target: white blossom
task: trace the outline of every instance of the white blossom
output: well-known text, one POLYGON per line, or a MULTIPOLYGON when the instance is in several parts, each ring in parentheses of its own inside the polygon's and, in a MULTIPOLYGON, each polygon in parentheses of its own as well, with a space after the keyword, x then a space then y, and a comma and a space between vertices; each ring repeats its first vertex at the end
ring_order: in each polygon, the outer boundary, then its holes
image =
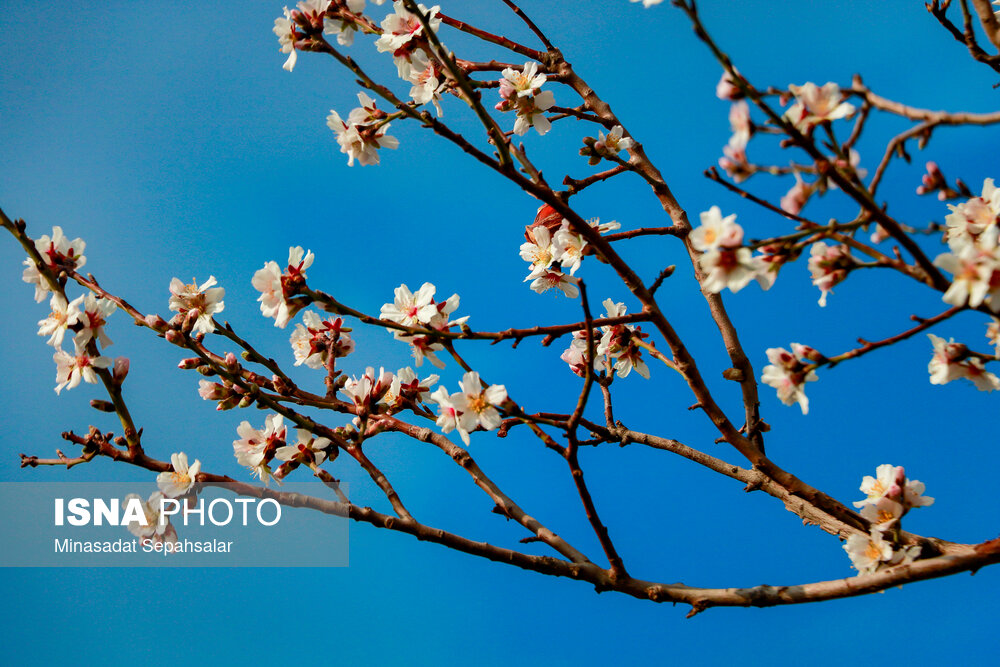
POLYGON ((83 326, 75 336, 75 340, 78 345, 84 346, 92 339, 96 339, 103 348, 112 344, 111 339, 105 334, 104 327, 109 316, 117 309, 117 304, 109 299, 95 297, 93 294, 87 294, 83 310, 79 317, 79 323, 83 326))
POLYGON ((217 283, 213 275, 207 280, 199 286, 194 278, 191 284, 184 284, 179 278, 173 278, 170 285, 170 291, 172 295, 169 301, 169 309, 184 316, 183 321, 193 320, 192 332, 211 333, 215 328, 212 316, 224 310, 224 303, 222 299, 225 293, 224 288, 212 286, 217 283))
POLYGON ((525 135, 531 127, 535 128, 539 135, 545 135, 551 127, 550 121, 543 114, 554 105, 555 101, 552 91, 540 91, 541 86, 546 82, 546 75, 538 72, 538 63, 530 62, 525 64, 520 72, 512 68, 507 68, 502 71, 499 92, 502 99, 496 106, 497 110, 504 112, 513 110, 517 113, 513 132, 519 136, 525 135))
POLYGON ((110 368, 114 361, 104 356, 91 357, 84 347, 76 346, 74 354, 71 355, 60 349, 56 351, 53 358, 57 366, 57 373, 55 390, 58 395, 63 388, 70 389, 75 388, 82 381, 92 384, 97 384, 98 378, 94 368, 110 368))
POLYGON ((893 556, 893 549, 891 544, 883 539, 881 533, 873 529, 869 535, 851 534, 843 547, 850 558, 853 566, 860 574, 870 574, 876 571, 881 563, 890 561, 893 556))
POLYGON ((190 492, 195 483, 201 467, 200 460, 196 460, 189 468, 187 455, 183 452, 171 454, 172 471, 161 472, 157 477, 157 485, 164 496, 170 498, 177 498, 185 495, 190 492))
POLYGON ((51 312, 48 317, 38 322, 38 336, 50 336, 46 343, 60 349, 68 327, 77 324, 81 315, 79 308, 84 299, 82 295, 73 301, 68 303, 61 294, 54 293, 50 301, 51 312))
POLYGON ((796 98, 796 102, 784 114, 785 118, 795 126, 801 133, 809 133, 814 126, 821 123, 849 117, 854 113, 856 107, 845 101, 838 84, 831 82, 819 87, 810 81, 801 86, 790 85, 789 89, 796 98))
POLYGON ((819 378, 813 370, 806 370, 807 366, 803 363, 791 352, 783 348, 770 348, 765 351, 771 364, 763 368, 761 379, 763 383, 776 389, 779 400, 786 405, 799 404, 803 415, 808 413, 809 402, 805 392, 805 383, 815 381, 819 378))

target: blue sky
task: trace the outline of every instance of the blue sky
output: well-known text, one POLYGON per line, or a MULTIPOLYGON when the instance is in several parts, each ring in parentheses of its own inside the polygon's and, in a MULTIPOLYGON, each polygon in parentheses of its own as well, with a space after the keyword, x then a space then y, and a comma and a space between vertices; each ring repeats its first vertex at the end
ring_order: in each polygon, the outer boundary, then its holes
MULTIPOLYGON (((215 276, 227 290, 224 319, 290 367, 289 334, 260 317, 249 277, 269 259, 283 261, 289 245, 303 245, 317 253, 309 282, 362 309, 375 313, 397 285, 434 282, 442 297, 458 291, 474 329, 496 329, 579 319, 577 303, 528 291, 517 249, 537 203, 412 124, 393 124, 401 145, 376 168, 348 167, 323 119, 332 107, 345 115, 355 104, 356 84, 328 58, 304 53, 290 75, 270 27, 281 6, 256 2, 240 8, 208 3, 86 3, 60 15, 4 0, 0 20, 7 47, 0 73, 0 206, 37 236, 57 225, 87 241, 88 271, 143 310, 166 314, 169 279, 215 276)), ((872 651, 919 664, 959 655, 971 662, 996 652, 997 569, 914 585, 861 599, 769 610, 715 609, 685 621, 686 608, 660 606, 468 557, 400 535, 358 525, 351 528, 351 567, 342 569, 124 570, 3 570, 0 618, 11 663, 156 664, 191 659, 225 665, 266 659, 281 663, 439 664, 473 657, 481 664, 583 664, 609 661, 763 662, 771 649, 813 664, 835 664, 872 651)), ((995 468, 987 420, 996 400, 960 383, 935 388, 926 381, 930 343, 922 336, 819 375, 807 418, 762 389, 769 453, 777 463, 845 502, 858 498, 860 478, 882 463, 904 464, 938 502, 907 518, 907 529, 960 542, 996 537, 995 468)), ((581 457, 593 493, 632 574, 708 587, 798 583, 849 576, 849 563, 835 538, 802 524, 776 501, 677 458, 634 447, 588 450, 581 457)), ((612 0, 525 1, 523 5, 641 141, 692 216, 716 203, 758 238, 787 228, 786 222, 735 197, 701 176, 728 140, 727 106, 713 96, 719 70, 677 10, 612 0)), ((934 108, 991 112, 999 104, 994 75, 953 42, 917 2, 750 2, 700 2, 706 24, 744 73, 760 86, 848 80, 855 71, 885 97, 934 108)), ((86 405, 100 394, 91 385, 55 396, 51 353, 34 324, 48 313, 20 280, 22 252, 11 240, 0 242, 0 308, 4 313, 1 396, 9 415, 0 443, 0 480, 148 480, 148 474, 104 461, 67 470, 18 470, 18 451, 51 456, 64 430, 116 424, 86 405)), ((824 310, 803 262, 786 268, 771 293, 752 287, 724 298, 758 373, 767 348, 801 341, 833 354, 909 327, 909 314, 936 315, 945 305, 894 276, 869 271, 838 287, 824 310)), ((150 452, 164 458, 182 448, 213 471, 241 476, 230 449, 239 420, 264 421, 260 411, 217 413, 196 394, 198 375, 174 370, 181 354, 115 315, 111 321, 112 352, 133 360, 126 394, 150 452)), ((384 438, 369 450, 421 520, 511 547, 525 534, 489 512, 491 504, 449 460, 410 441, 384 438)), ((516 433, 503 440, 479 433, 469 451, 523 508, 591 554, 599 553, 563 463, 536 441, 516 433)), ((739 407, 736 387, 719 379, 726 357, 676 242, 653 238, 621 250, 648 280, 667 262, 682 266, 661 291, 667 311, 726 408, 739 407)), ((911 165, 893 164, 883 187, 895 215, 917 225, 944 218, 943 204, 913 194, 926 158, 978 189, 984 177, 996 177, 997 130, 943 130, 911 165)), ((502 383, 528 409, 571 410, 580 383, 558 359, 564 340, 547 349, 527 340, 519 349, 471 345, 462 352, 488 381, 502 383)), ((618 417, 633 428, 663 433, 740 464, 738 455, 710 443, 714 436, 678 378, 655 366, 650 383, 633 376, 616 384, 618 417)), ((643 184, 624 178, 578 200, 580 213, 634 227, 666 223, 643 184)), ((549 177, 592 173, 576 151, 588 127, 564 120, 546 138, 525 137, 549 177)), ((395 369, 408 363, 408 352, 382 331, 357 331, 358 351, 345 365, 354 374, 371 364, 395 369)), ((468 1, 446 4, 445 12, 531 41, 498 2, 468 1)), ((608 296, 637 308, 603 265, 587 262, 582 270, 595 303, 608 296)), ((982 318, 965 315, 935 330, 985 349, 982 318)), ((859 148, 870 171, 897 122, 877 118, 859 148)), ((384 506, 363 475, 338 460, 332 472, 350 481, 355 502, 384 506)), ((507 57, 446 32, 445 42, 469 58, 507 57)), ((850 205, 831 197, 807 210, 816 218, 854 216, 850 205)), ((361 37, 354 49, 375 72, 394 72, 361 37)), ((753 178, 753 191, 775 198, 790 184, 753 178)), ((475 126, 452 101, 444 119, 471 133, 475 126)), ((779 164, 800 156, 750 145, 779 164)), ((452 366, 442 376, 453 392, 461 374, 452 366)), ((322 382, 306 369, 295 369, 303 384, 322 382)), ((573 97, 556 87, 557 104, 573 97)))

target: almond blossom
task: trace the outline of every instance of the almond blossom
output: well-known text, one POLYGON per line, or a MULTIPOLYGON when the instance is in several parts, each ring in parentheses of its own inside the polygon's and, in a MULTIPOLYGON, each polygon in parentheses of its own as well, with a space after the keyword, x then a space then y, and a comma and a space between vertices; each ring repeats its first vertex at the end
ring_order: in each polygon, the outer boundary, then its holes
POLYGON ((889 542, 885 541, 879 531, 873 529, 869 535, 854 534, 850 535, 843 546, 849 557, 854 568, 861 574, 873 574, 883 562, 887 563, 893 559, 893 547, 889 542))
POLYGON ((846 278, 849 272, 856 264, 846 245, 828 245, 822 241, 818 241, 811 246, 808 264, 813 284, 821 290, 821 296, 818 302, 821 307, 825 307, 828 293, 832 292, 832 288, 846 278))
POLYGON ((316 437, 306 429, 296 429, 297 442, 276 449, 274 458, 283 461, 296 461, 310 466, 323 464, 327 457, 327 451, 333 443, 326 437, 316 437))
POLYGON ((456 429, 467 447, 470 443, 469 433, 479 427, 489 431, 500 427, 501 420, 497 407, 507 400, 507 393, 504 385, 491 385, 484 388, 477 372, 472 371, 465 373, 460 384, 462 391, 451 395, 443 385, 428 397, 439 406, 439 415, 436 422, 445 434, 456 429))
POLYGON ((606 157, 617 157, 620 152, 630 150, 634 145, 634 141, 630 138, 623 136, 624 130, 621 125, 615 125, 606 136, 603 131, 599 131, 598 137, 593 146, 593 150, 599 155, 606 157))
POLYGON ((390 304, 386 303, 380 308, 380 319, 395 322, 406 326, 417 327, 428 324, 439 313, 433 298, 437 288, 432 283, 424 282, 416 293, 411 292, 406 284, 402 284, 394 290, 394 302, 390 304))
POLYGON ((860 513, 862 517, 869 521, 874 529, 885 532, 893 527, 904 514, 904 508, 902 504, 887 497, 884 497, 874 502, 865 504, 861 509, 860 513))
POLYGON ((741 245, 744 233, 742 227, 735 222, 736 213, 723 217, 719 206, 713 206, 707 211, 700 213, 700 225, 692 230, 688 238, 695 249, 702 252, 706 252, 724 247, 735 247, 741 245))
POLYGON ((753 174, 753 168, 749 163, 746 153, 746 149, 748 137, 740 134, 734 134, 723 148, 723 156, 718 161, 719 166, 737 183, 743 182, 753 174))
POLYGON ((736 84, 732 76, 729 71, 724 71, 721 76, 719 81, 716 86, 716 96, 720 99, 734 101, 744 98, 744 94, 736 84))
POLYGON ((151 494, 145 502, 138 494, 128 494, 124 500, 126 505, 131 502, 138 501, 143 514, 143 521, 130 521, 126 526, 130 533, 141 539, 150 539, 153 543, 176 542, 176 532, 169 520, 169 516, 165 516, 161 512, 164 495, 158 491, 151 494))
MULTIPOLYGON (((606 356, 609 361, 613 363, 613 370, 622 378, 627 377, 634 368, 640 376, 648 380, 650 376, 648 367, 642 359, 642 349, 635 341, 640 341, 648 335, 642 334, 640 326, 627 324, 603 325, 601 338, 596 347, 596 354, 606 356)), ((616 303, 610 298, 602 302, 606 312, 605 318, 618 318, 623 316, 628 312, 623 302, 616 303)), ((586 333, 582 336, 583 352, 586 352, 586 333)), ((575 344, 579 345, 578 341, 574 340, 575 344)))
POLYGON ((520 257, 531 264, 529 275, 525 280, 533 279, 546 273, 555 261, 559 253, 552 243, 552 235, 549 229, 543 225, 527 229, 529 240, 520 246, 520 257))
MULTIPOLYGON (((576 298, 579 294, 579 290, 576 284, 579 279, 573 277, 565 274, 562 271, 550 269, 534 278, 529 287, 534 291, 540 294, 554 288, 560 290, 563 294, 569 298, 576 298)), ((525 281, 532 280, 531 275, 525 281)))
POLYGON ((464 393, 460 392, 450 394, 444 386, 440 386, 430 395, 429 399, 438 405, 439 413, 435 423, 446 434, 457 429, 466 445, 470 443, 468 433, 461 429, 461 416, 467 408, 467 399, 464 393))
POLYGON ((194 278, 191 284, 185 284, 178 278, 173 278, 170 285, 171 296, 169 302, 169 309, 180 313, 176 317, 184 327, 196 333, 212 333, 215 329, 212 316, 224 310, 224 303, 222 299, 225 293, 224 287, 212 287, 217 283, 213 275, 207 280, 199 286, 194 278))
MULTIPOLYGON (((328 16, 323 19, 324 34, 336 35, 338 44, 345 46, 353 45, 354 35, 358 28, 358 24, 347 15, 344 10, 354 15, 360 15, 365 7, 365 0, 344 0, 344 6, 335 17, 328 16)), ((380 0, 375 4, 382 4, 380 0)))
POLYGON ((292 297, 306 281, 306 269, 310 267, 314 260, 312 251, 304 251, 301 246, 289 247, 288 261, 284 272, 275 261, 267 261, 263 268, 256 271, 252 279, 252 286, 262 294, 258 297, 261 313, 266 317, 274 317, 276 327, 284 328, 302 306, 299 302, 293 301, 292 297))
POLYGON ((189 493, 194 485, 201 468, 200 460, 196 460, 189 467, 187 455, 183 452, 171 454, 172 471, 160 472, 157 477, 157 484, 163 495, 168 498, 179 498, 189 493))
POLYGON ((44 235, 35 241, 35 248, 47 266, 57 269, 64 268, 75 270, 82 268, 86 263, 86 258, 83 254, 86 244, 80 237, 71 241, 65 236, 61 227, 54 225, 52 236, 44 235))
POLYGON ((112 344, 111 339, 105 334, 104 327, 108 318, 117 308, 117 304, 109 299, 99 298, 92 294, 87 294, 83 311, 79 317, 79 322, 82 326, 75 336, 76 343, 82 347, 93 339, 97 340, 103 348, 112 344))
POLYGON ((526 134, 530 127, 534 127, 540 136, 546 134, 552 125, 543 113, 554 105, 555 101, 552 91, 540 91, 541 86, 546 82, 546 75, 538 72, 538 63, 528 61, 520 72, 512 68, 507 68, 502 71, 499 90, 501 101, 496 105, 496 109, 502 112, 514 110, 517 115, 513 132, 519 136, 526 134))
POLYGON ((853 502, 855 507, 861 508, 869 504, 876 503, 883 498, 900 498, 902 494, 902 489, 905 484, 905 472, 903 467, 889 464, 881 464, 876 469, 876 476, 872 477, 867 475, 863 477, 860 489, 866 496, 865 500, 853 502))
POLYGON ((460 382, 460 386, 466 397, 466 406, 462 425, 465 432, 473 430, 478 426, 486 430, 493 430, 500 427, 501 421, 497 407, 503 404, 507 399, 507 393, 504 385, 490 385, 484 388, 477 372, 471 371, 464 374, 463 378, 460 382))
POLYGON ((296 360, 294 365, 298 366, 304 363, 310 368, 317 369, 324 368, 332 350, 334 358, 345 357, 355 349, 354 342, 343 328, 343 319, 338 317, 332 320, 322 320, 319 315, 312 311, 306 311, 303 315, 302 324, 297 324, 289 339, 296 360))
POLYGON ((289 54, 289 55, 282 67, 288 72, 292 72, 297 61, 297 51, 295 47, 295 43, 300 37, 297 31, 294 23, 292 14, 287 7, 283 7, 283 17, 276 18, 274 22, 273 31, 279 40, 280 52, 289 54))
POLYGON ((352 124, 345 123, 335 111, 333 109, 327 119, 327 125, 336 133, 341 152, 348 155, 348 166, 353 166, 356 159, 362 166, 376 165, 380 163, 380 157, 377 151, 381 148, 397 149, 399 144, 397 139, 384 133, 389 129, 390 123, 378 126, 359 126, 352 124))
POLYGON ((60 349, 67 329, 77 323, 81 315, 79 308, 84 299, 82 295, 73 301, 68 303, 63 295, 54 293, 50 301, 51 312, 47 318, 38 322, 38 336, 50 336, 46 343, 60 349))
POLYGON ((76 345, 74 354, 71 355, 60 349, 54 354, 53 359, 57 366, 57 373, 55 390, 58 395, 63 388, 72 389, 79 385, 81 380, 87 383, 96 384, 99 379, 94 369, 105 369, 111 367, 113 362, 110 358, 102 356, 91 357, 86 348, 76 345))
POLYGON ((445 81, 442 76, 442 67, 435 59, 429 58, 422 52, 415 52, 411 58, 411 65, 407 79, 412 85, 409 94, 412 100, 420 106, 429 102, 433 103, 439 117, 444 116, 440 104, 440 90, 445 81))
POLYGON ((401 407, 406 401, 425 402, 430 399, 430 387, 439 381, 439 375, 432 374, 420 380, 414 370, 407 366, 398 370, 395 374, 389 389, 379 401, 393 409, 401 407))
POLYGON ((366 413, 370 411, 390 389, 393 383, 394 377, 393 373, 380 367, 377 376, 373 367, 367 367, 363 375, 359 378, 352 377, 345 382, 341 390, 361 411, 366 413))
POLYGON ((946 239, 950 243, 956 239, 971 241, 976 237, 991 228, 995 228, 1000 222, 1000 188, 995 187, 993 179, 988 178, 984 180, 981 196, 972 198, 963 203, 956 205, 948 205, 951 212, 945 219, 946 227, 946 239))
POLYGON ((269 463, 274 457, 276 452, 280 447, 285 445, 287 429, 281 415, 271 414, 266 417, 263 431, 254 429, 247 420, 242 422, 237 428, 238 440, 233 441, 234 454, 239 464, 249 468, 251 475, 257 477, 266 484, 272 475, 269 463))
POLYGON ((789 89, 795 97, 796 103, 785 112, 784 117, 795 126, 798 131, 804 134, 809 134, 816 125, 838 119, 850 117, 855 112, 855 106, 845 101, 838 84, 831 82, 819 87, 810 81, 801 86, 791 85, 789 89))
POLYGON ((952 283, 941 299, 947 303, 957 306, 968 305, 975 308, 986 302, 994 312, 1000 312, 1000 245, 998 241, 1000 227, 993 225, 986 228, 980 233, 972 232, 972 227, 966 227, 962 235, 956 235, 950 238, 949 242, 952 252, 940 254, 933 263, 953 275, 952 283))
POLYGON ((761 379, 763 383, 776 389, 779 400, 786 405, 799 404, 803 415, 808 414, 809 401, 805 393, 805 383, 819 380, 815 371, 811 370, 791 352, 783 348, 770 348, 765 351, 771 364, 763 368, 761 379))
MULTIPOLYGON (((387 52, 392 54, 401 78, 408 79, 410 71, 410 57, 418 47, 425 43, 424 26, 419 16, 407 10, 402 0, 396 0, 393 5, 394 13, 389 15, 381 22, 382 34, 375 44, 379 52, 387 52)), ((429 9, 422 4, 418 4, 419 11, 425 16, 432 31, 437 32, 442 21, 437 15, 441 7, 436 5, 429 9)))
POLYGON ((795 175, 795 183, 791 189, 781 198, 780 205, 782 210, 793 215, 798 215, 804 207, 813 192, 813 186, 807 183, 801 178, 800 174, 796 170, 795 175))
POLYGON ((996 348, 995 353, 995 358, 1000 359, 1000 319, 992 318, 987 327, 986 336, 990 344, 996 348))
POLYGON ((931 384, 940 385, 946 384, 954 380, 964 378, 970 380, 981 391, 991 392, 1000 388, 1000 379, 992 373, 985 370, 983 361, 977 357, 969 355, 968 347, 960 343, 955 343, 953 338, 947 341, 933 334, 928 334, 934 349, 934 353, 928 365, 928 370, 931 384))
MULTIPOLYGON (((570 370, 580 377, 585 377, 586 373, 586 367, 588 363, 587 352, 587 334, 585 330, 578 330, 572 334, 572 339, 569 347, 560 355, 560 359, 565 362, 570 366, 570 370)), ((595 341, 595 352, 596 350, 596 342, 600 340, 600 332, 594 331, 592 335, 595 341)))

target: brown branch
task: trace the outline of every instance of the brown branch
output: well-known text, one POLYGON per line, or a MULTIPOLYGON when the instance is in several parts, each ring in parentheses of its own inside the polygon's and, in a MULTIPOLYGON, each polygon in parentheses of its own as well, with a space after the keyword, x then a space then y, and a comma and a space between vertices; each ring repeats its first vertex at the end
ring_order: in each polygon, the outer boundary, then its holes
POLYGON ((439 12, 437 16, 444 24, 466 33, 474 36, 484 41, 498 45, 537 61, 543 61, 544 53, 528 47, 502 36, 496 35, 439 12))

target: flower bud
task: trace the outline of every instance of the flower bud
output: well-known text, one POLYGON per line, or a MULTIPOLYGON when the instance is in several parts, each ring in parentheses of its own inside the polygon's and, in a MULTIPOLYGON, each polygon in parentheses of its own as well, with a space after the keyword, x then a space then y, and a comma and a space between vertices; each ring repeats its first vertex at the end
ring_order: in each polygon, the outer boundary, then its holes
POLYGON ((112 381, 117 386, 121 386, 128 374, 130 366, 129 358, 122 356, 119 357, 115 358, 112 371, 112 381))
POLYGON ((195 368, 202 364, 202 359, 195 357, 193 358, 185 358, 178 364, 178 368, 182 370, 186 370, 195 368))
POLYGON ((166 330, 167 326, 167 322, 161 317, 155 314, 150 314, 143 319, 147 326, 160 333, 166 330))
POLYGON ((109 412, 107 413, 115 412, 115 407, 111 402, 103 400, 94 399, 90 401, 90 405, 95 409, 104 412, 109 412))

